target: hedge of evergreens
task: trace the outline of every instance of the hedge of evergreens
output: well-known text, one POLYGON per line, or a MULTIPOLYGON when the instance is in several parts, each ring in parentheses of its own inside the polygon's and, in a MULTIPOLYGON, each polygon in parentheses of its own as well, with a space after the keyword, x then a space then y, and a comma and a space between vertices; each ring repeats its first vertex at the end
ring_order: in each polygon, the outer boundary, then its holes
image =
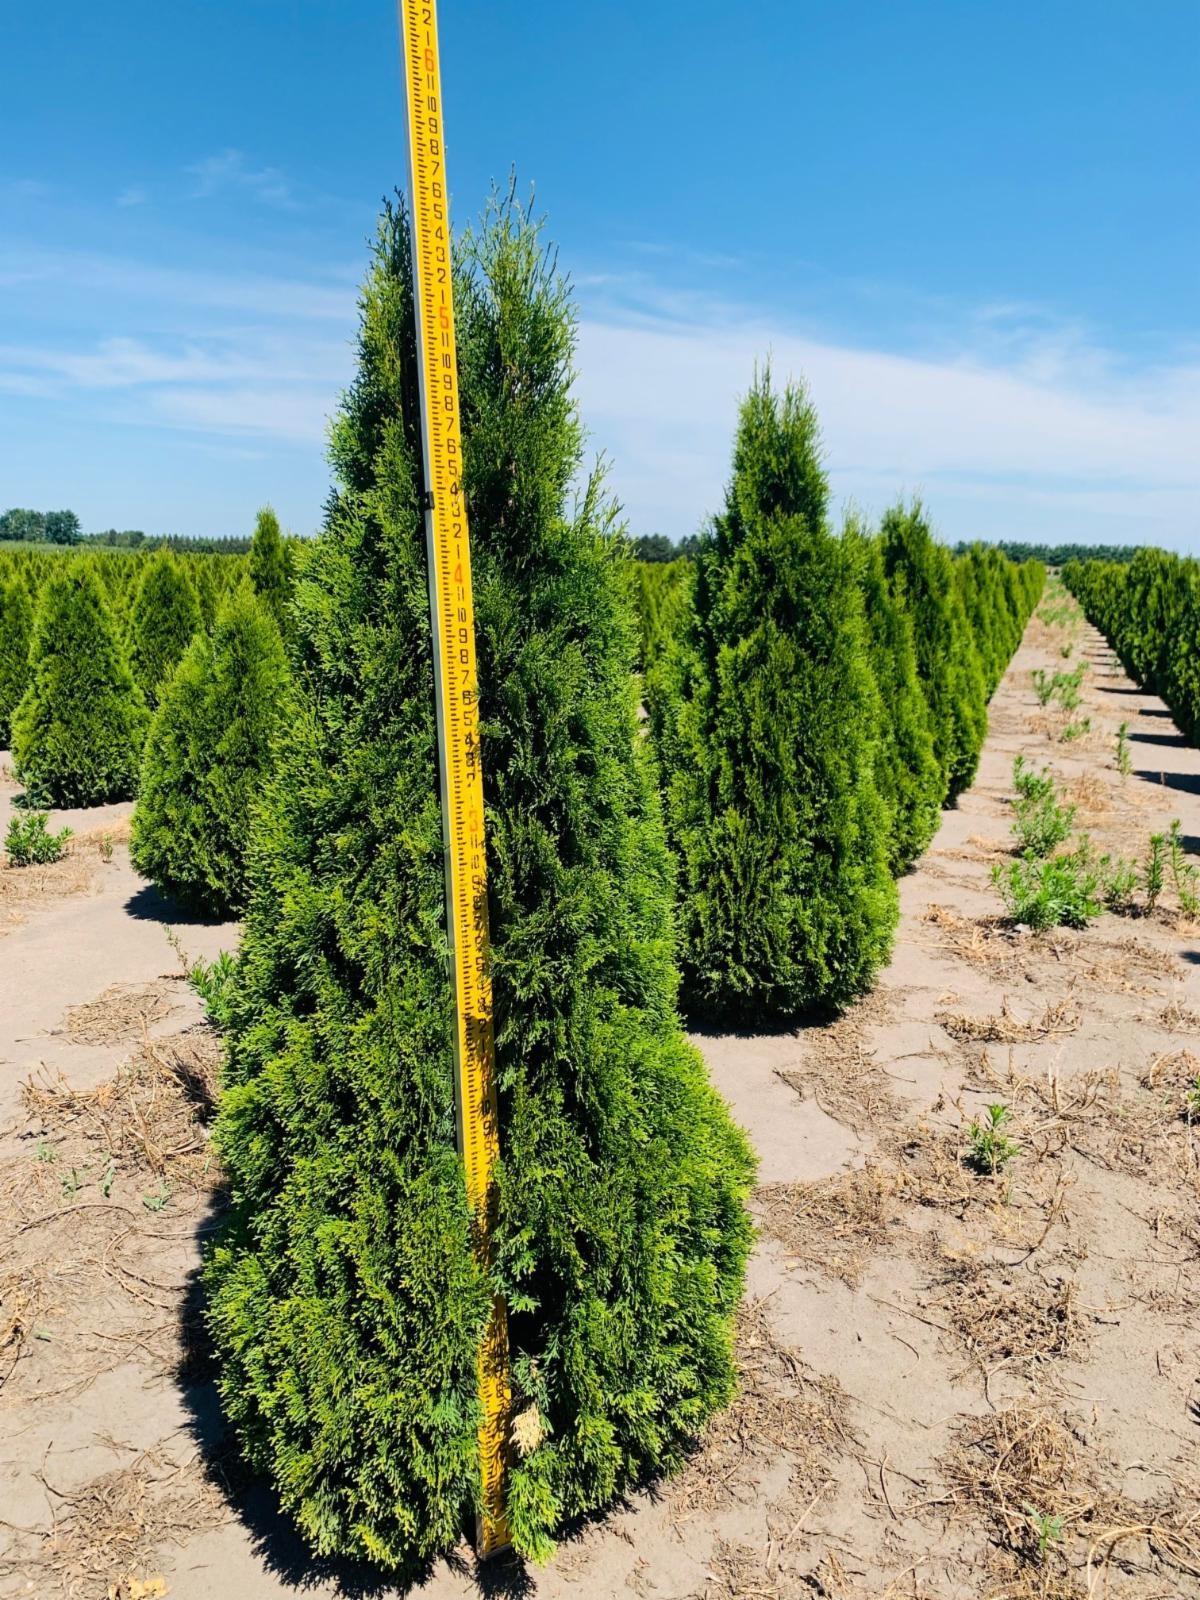
POLYGON ((803 389, 775 392, 764 375, 743 403, 726 503, 675 582, 665 620, 661 600, 669 567, 657 566, 631 592, 640 600, 649 723, 660 772, 669 837, 680 862, 678 896, 684 999, 694 1015, 718 1026, 787 1023, 815 1007, 840 1006, 867 987, 888 952, 898 912, 892 875, 907 869, 929 842, 941 811, 972 781, 986 731, 987 705, 1040 594, 1044 571, 1036 562, 1017 568, 997 551, 976 546, 958 559, 934 539, 920 504, 893 507, 872 535, 853 517, 839 535, 830 528, 816 417, 803 389))
POLYGON ((87 806, 130 797, 134 792, 148 715, 141 694, 133 680, 103 591, 92 569, 83 563, 71 566, 50 579, 40 597, 32 639, 28 685, 12 716, 12 749, 15 771, 34 802, 62 806, 87 806))
POLYGON ((283 695, 287 663, 275 617, 246 581, 220 608, 211 634, 197 631, 179 665, 162 690, 144 750, 130 852, 136 868, 183 903, 202 912, 227 917, 243 910, 247 891, 247 859, 251 811, 269 770, 270 741, 283 695))
POLYGON ((294 682, 256 830, 247 925, 228 1010, 228 1049, 218 1135, 233 1198, 206 1274, 223 1401, 246 1447, 314 1546, 407 1570, 457 1539, 478 1497, 476 1349, 493 1289, 507 1295, 522 1451, 510 1471, 508 1508, 517 1550, 541 1556, 564 1521, 609 1503, 629 1483, 678 1462, 709 1415, 732 1396, 731 1326, 747 1254, 749 1154, 677 1021, 671 870, 645 739, 639 734, 625 547, 599 476, 575 499, 583 438, 569 387, 575 327, 568 293, 530 223, 504 206, 463 243, 456 265, 465 451, 478 617, 502 1146, 493 1272, 474 1258, 455 1125, 431 651, 421 499, 409 253, 404 213, 388 210, 362 300, 359 372, 332 435, 338 485, 323 534, 301 555, 292 610, 294 682))
POLYGON ((1154 547, 1142 547, 1129 563, 1094 560, 1067 563, 1062 572, 1063 583, 1080 603, 1088 619, 1106 636, 1133 681, 1162 698, 1182 732, 1194 743, 1200 741, 1200 561, 1154 547))

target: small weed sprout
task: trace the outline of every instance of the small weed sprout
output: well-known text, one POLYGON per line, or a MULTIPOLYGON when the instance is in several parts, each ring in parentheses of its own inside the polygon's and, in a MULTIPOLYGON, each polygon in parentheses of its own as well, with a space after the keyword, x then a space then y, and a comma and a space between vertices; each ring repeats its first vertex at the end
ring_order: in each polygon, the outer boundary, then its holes
POLYGON ((99 852, 102 860, 106 865, 112 861, 114 850, 114 839, 111 832, 106 831, 101 834, 99 845, 99 852))
POLYGON ((24 817, 14 815, 10 821, 5 839, 5 851, 9 866, 16 867, 49 864, 60 860, 72 835, 71 828, 65 828, 57 833, 50 833, 47 828, 48 813, 44 811, 30 813, 24 817))
POLYGON ((166 1180, 162 1180, 157 1191, 149 1195, 143 1195, 142 1202, 145 1208, 154 1213, 160 1212, 169 1204, 171 1197, 171 1190, 166 1180))
POLYGON ((1067 723, 1062 729, 1059 736, 1061 742, 1072 742, 1084 736, 1090 731, 1092 726, 1090 717, 1083 717, 1067 723))
POLYGON ((1019 1153, 1019 1146, 1004 1132, 1011 1119, 1011 1111, 1004 1104, 997 1103, 986 1106, 984 1117, 973 1120, 967 1128, 968 1149, 967 1162, 979 1172, 996 1175, 1019 1153))
POLYGON ((1048 770, 1039 771, 1028 763, 1022 755, 1017 755, 1013 767, 1013 783, 1018 796, 1025 800, 1034 800, 1043 799, 1054 794, 1054 779, 1048 770))
POLYGON ((992 868, 992 880, 1004 901, 1007 913, 1014 923, 1039 931, 1058 926, 1082 928, 1102 911, 1101 889, 1104 863, 1095 859, 1084 840, 1073 853, 1036 860, 1018 860, 1005 867, 998 863, 992 868))
POLYGON ((1032 669, 1031 676, 1032 685, 1039 704, 1043 707, 1047 705, 1054 691, 1054 678, 1044 669, 1032 669))
POLYGON ((1065 1528, 1065 1520, 1062 1514, 1039 1513, 1032 1505, 1026 1504, 1023 1508, 1031 1523, 1037 1539, 1037 1555, 1039 1560, 1044 1562, 1051 1544, 1056 1544, 1062 1541, 1065 1528))
POLYGON ((1146 900, 1146 909, 1148 914, 1153 913, 1162 892, 1165 880, 1166 842, 1165 835, 1159 833, 1150 836, 1147 858, 1143 870, 1143 889, 1146 900))
POLYGON ((1189 918, 1195 917, 1200 910, 1200 871, 1194 863, 1187 861, 1181 834, 1181 825, 1179 819, 1174 819, 1170 826, 1168 846, 1172 880, 1182 913, 1189 918))
POLYGON ((1132 770, 1132 759, 1130 750, 1129 731, 1129 725, 1127 721, 1123 721, 1119 727, 1116 739, 1115 762, 1117 770, 1123 779, 1128 777, 1132 770))
POLYGON ((1104 901, 1108 909, 1119 915, 1130 916, 1138 911, 1135 897, 1138 884, 1138 871, 1134 863, 1121 857, 1109 863, 1104 890, 1104 901))
POLYGON ((1014 802, 1015 817, 1012 830, 1021 854, 1027 861, 1047 856, 1070 836, 1075 818, 1075 806, 1062 806, 1057 802, 1052 781, 1048 779, 1044 791, 1039 785, 1035 793, 1021 796, 1014 802))
POLYGON ((228 1026, 233 983, 236 973, 236 960, 230 952, 222 950, 212 962, 197 961, 191 965, 187 976, 190 985, 203 1001, 208 1018, 219 1031, 228 1026))

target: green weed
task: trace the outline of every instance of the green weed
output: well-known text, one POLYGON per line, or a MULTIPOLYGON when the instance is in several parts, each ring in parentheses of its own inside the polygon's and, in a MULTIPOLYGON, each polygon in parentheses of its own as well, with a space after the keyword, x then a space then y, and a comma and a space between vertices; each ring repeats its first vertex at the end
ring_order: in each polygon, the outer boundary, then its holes
POLYGON ((998 1103, 987 1105, 985 1116, 970 1123, 967 1129, 968 1149, 966 1161, 978 1171, 994 1175, 1019 1153, 1019 1147, 1004 1131, 1011 1120, 1011 1113, 1005 1105, 998 1103))
POLYGON ((23 867, 53 863, 61 859, 73 832, 69 827, 53 834, 47 830, 48 812, 38 810, 23 817, 15 815, 11 818, 5 838, 5 850, 10 867, 23 867))
POLYGON ((1128 733, 1129 725, 1127 721, 1123 721, 1119 727, 1116 740, 1115 763, 1118 771, 1122 778, 1127 778, 1132 770, 1132 760, 1128 733))

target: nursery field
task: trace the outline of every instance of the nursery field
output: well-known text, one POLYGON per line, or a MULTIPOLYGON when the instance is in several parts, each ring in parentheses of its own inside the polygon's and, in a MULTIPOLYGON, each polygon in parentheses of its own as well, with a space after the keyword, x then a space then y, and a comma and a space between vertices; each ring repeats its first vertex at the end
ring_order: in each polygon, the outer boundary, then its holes
MULTIPOLYGON (((770 1033, 699 1031, 692 1036, 759 1161, 750 1207, 758 1231, 737 1326, 738 1390, 680 1472, 567 1530, 548 1565, 526 1569, 503 1557, 479 1573, 466 1546, 429 1567, 418 1592, 785 1600, 1134 1597, 1200 1596, 1200 1477, 1195 1464, 1200 1362, 1200 1236, 1195 1116, 1200 1114, 1200 914, 1191 857, 1200 836, 1200 761, 1155 695, 1137 689, 1073 600, 1052 585, 994 695, 979 768, 900 887, 895 950, 865 994, 833 1020, 770 1033), (1033 841, 1029 860, 1069 861, 1051 882, 1017 857, 1033 841)), ((49 829, 74 829, 60 860, 0 871, 0 1179, 8 1199, 0 1240, 0 1595, 113 1597, 401 1593, 377 1572, 315 1559, 239 1456, 220 1409, 197 1281, 202 1246, 226 1202, 209 1135, 220 1046, 188 975, 236 944, 237 925, 185 914, 129 865, 130 802, 49 812, 49 829)), ((20 789, 8 772, 0 785, 0 832, 20 789)))

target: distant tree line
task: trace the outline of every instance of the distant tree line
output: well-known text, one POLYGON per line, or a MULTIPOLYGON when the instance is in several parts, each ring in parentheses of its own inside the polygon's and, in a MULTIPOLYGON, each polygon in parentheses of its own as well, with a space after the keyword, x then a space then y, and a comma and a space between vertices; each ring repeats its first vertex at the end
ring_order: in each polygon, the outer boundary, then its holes
POLYGON ((668 563, 683 557, 692 557, 700 544, 698 536, 689 536, 678 542, 673 542, 668 536, 661 534, 637 536, 631 540, 632 553, 639 561, 657 563, 668 563))
MULTIPOLYGON (((1129 563, 1142 547, 1138 545, 1086 545, 1078 543, 1051 544, 1009 540, 999 540, 986 542, 1015 562, 1020 563, 1029 560, 1037 561, 1048 567, 1061 567, 1072 561, 1099 561, 1129 563)), ((972 548, 974 542, 960 541, 955 548, 955 555, 962 555, 972 548)))
POLYGON ((70 510, 44 512, 23 508, 11 508, 0 515, 0 541, 40 544, 67 545, 86 544, 111 548, 152 550, 162 548, 191 553, 246 554, 250 547, 250 539, 246 537, 160 535, 150 536, 143 531, 110 529, 84 535, 78 515, 70 510))

